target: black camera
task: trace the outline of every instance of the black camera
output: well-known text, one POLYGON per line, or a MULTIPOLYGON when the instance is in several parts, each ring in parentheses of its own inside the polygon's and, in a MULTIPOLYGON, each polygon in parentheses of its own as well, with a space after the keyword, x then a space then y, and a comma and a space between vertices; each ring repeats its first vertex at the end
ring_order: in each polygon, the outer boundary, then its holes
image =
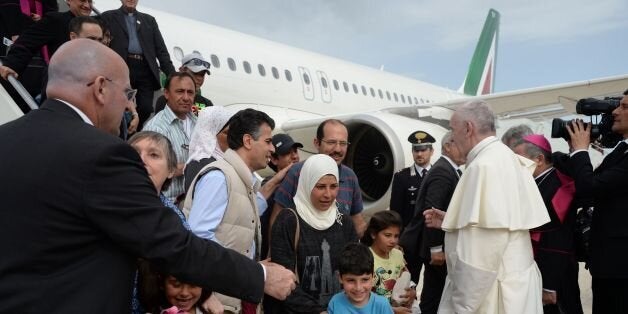
MULTIPOLYGON (((618 107, 622 98, 618 97, 607 97, 602 100, 593 98, 580 99, 576 105, 576 109, 577 113, 593 117, 591 123, 583 123, 591 128, 591 142, 597 141, 602 147, 607 148, 614 147, 618 141, 622 140, 622 136, 613 132, 612 129, 613 122, 612 111, 618 107), (596 118, 600 115, 599 119, 596 118)), ((552 120, 552 129, 551 134, 552 138, 562 138, 569 141, 570 137, 566 126, 572 122, 556 118, 552 120)))

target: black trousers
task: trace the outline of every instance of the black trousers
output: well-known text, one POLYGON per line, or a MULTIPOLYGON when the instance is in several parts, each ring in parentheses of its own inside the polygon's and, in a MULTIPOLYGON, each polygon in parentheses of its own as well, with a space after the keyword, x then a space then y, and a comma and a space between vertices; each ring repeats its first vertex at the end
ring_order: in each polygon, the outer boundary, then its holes
POLYGON ((139 60, 131 58, 127 58, 127 63, 130 73, 130 83, 133 88, 138 90, 136 97, 136 102, 139 119, 138 131, 141 131, 143 125, 148 119, 153 112, 154 81, 155 79, 151 70, 148 64, 145 60, 139 60))
POLYGON ((447 274, 447 268, 446 263, 440 266, 430 265, 429 261, 424 263, 424 267, 423 287, 420 298, 420 308, 422 314, 426 314, 431 313, 435 314, 437 313, 447 274))
MULTIPOLYGON (((547 305, 543 307, 544 311, 544 314, 582 314, 583 310, 580 297, 580 291, 578 282, 579 264, 575 261, 570 261, 562 264, 564 267, 551 270, 558 273, 559 273, 561 279, 558 287, 557 288, 557 304, 547 305)), ((570 257, 564 257, 568 259, 570 257)))
POLYGON ((593 302, 592 310, 593 314, 620 314, 628 313, 628 278, 601 278, 593 276, 592 280, 593 302))
POLYGON ((404 254, 404 260, 405 258, 407 264, 406 266, 411 275, 411 279, 414 283, 418 284, 420 279, 420 274, 422 267, 423 263, 422 259, 418 256, 417 252, 416 256, 412 256, 409 254, 404 254))

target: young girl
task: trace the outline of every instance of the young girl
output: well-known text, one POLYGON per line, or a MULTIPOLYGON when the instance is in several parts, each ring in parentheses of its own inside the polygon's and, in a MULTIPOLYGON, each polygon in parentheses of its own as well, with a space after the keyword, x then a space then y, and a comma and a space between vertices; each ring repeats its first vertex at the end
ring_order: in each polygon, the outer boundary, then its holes
POLYGON ((374 280, 373 291, 378 294, 384 296, 392 302, 394 313, 410 313, 410 308, 416 296, 416 291, 412 288, 407 288, 405 297, 408 301, 402 304, 397 304, 391 299, 393 288, 397 280, 401 275, 403 271, 407 271, 406 264, 403 256, 403 252, 396 248, 398 242, 402 224, 399 214, 393 211, 386 210, 375 213, 370 220, 368 227, 361 240, 362 243, 369 246, 374 258, 374 280))
POLYGON ((145 308, 146 312, 154 314, 167 313, 203 314, 208 313, 202 306, 203 300, 208 299, 210 292, 192 284, 181 282, 174 277, 158 270, 150 263, 144 261, 140 266, 140 299, 145 308))

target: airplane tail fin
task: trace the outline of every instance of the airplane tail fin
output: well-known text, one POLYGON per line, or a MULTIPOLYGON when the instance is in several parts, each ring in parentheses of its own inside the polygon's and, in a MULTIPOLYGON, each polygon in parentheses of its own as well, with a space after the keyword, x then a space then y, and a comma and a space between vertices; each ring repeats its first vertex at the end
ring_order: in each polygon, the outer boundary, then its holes
POLYGON ((463 83, 459 90, 462 93, 473 96, 488 94, 493 92, 495 76, 495 63, 497 55, 497 49, 500 17, 500 13, 494 9, 490 9, 468 70, 467 74, 463 83))

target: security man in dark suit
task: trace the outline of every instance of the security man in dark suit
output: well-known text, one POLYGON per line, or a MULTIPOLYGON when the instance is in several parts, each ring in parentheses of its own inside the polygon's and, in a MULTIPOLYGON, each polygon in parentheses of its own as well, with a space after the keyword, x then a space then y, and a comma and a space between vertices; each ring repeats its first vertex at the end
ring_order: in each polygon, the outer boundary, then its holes
POLYGON ((138 91, 136 98, 137 110, 140 119, 138 129, 140 130, 153 111, 153 99, 154 91, 161 88, 160 77, 160 68, 167 76, 176 71, 174 67, 157 23, 154 17, 136 10, 138 0, 121 0, 122 4, 121 8, 108 11, 102 13, 102 18, 110 32, 112 37, 110 47, 126 60, 130 73, 131 86, 138 91))
POLYGON ((408 263, 424 263, 424 282, 420 300, 421 313, 433 313, 437 312, 447 273, 444 251, 444 232, 439 229, 424 227, 423 210, 431 208, 436 208, 446 210, 462 172, 459 167, 465 163, 465 158, 453 142, 452 133, 448 132, 442 137, 442 155, 434 164, 423 181, 419 191, 414 216, 400 238, 400 243, 407 255, 408 263))
MULTIPOLYGON (((401 217, 404 228, 408 225, 414 214, 418 193, 423 179, 431 167, 430 160, 433 153, 432 145, 435 141, 434 137, 423 131, 415 131, 409 135, 408 140, 412 145, 412 151, 414 162, 412 166, 403 169, 396 173, 393 178, 390 205, 390 209, 399 213, 401 217)), ((421 268, 421 262, 408 263, 408 268, 411 274, 412 279, 414 282, 418 281, 421 268)), ((408 255, 406 259, 408 262, 408 255)))
POLYGON ((590 143, 590 123, 586 126, 580 121, 572 122, 568 130, 570 137, 570 144, 574 151, 570 155, 568 163, 575 182, 577 196, 584 193, 593 197, 594 208, 591 229, 591 253, 590 270, 592 277, 593 303, 593 313, 625 313, 628 308, 628 228, 626 224, 628 220, 628 158, 628 90, 626 90, 618 107, 612 112, 613 120, 612 131, 623 136, 623 140, 619 142, 610 154, 606 156, 600 165, 594 171, 587 150, 590 143))

